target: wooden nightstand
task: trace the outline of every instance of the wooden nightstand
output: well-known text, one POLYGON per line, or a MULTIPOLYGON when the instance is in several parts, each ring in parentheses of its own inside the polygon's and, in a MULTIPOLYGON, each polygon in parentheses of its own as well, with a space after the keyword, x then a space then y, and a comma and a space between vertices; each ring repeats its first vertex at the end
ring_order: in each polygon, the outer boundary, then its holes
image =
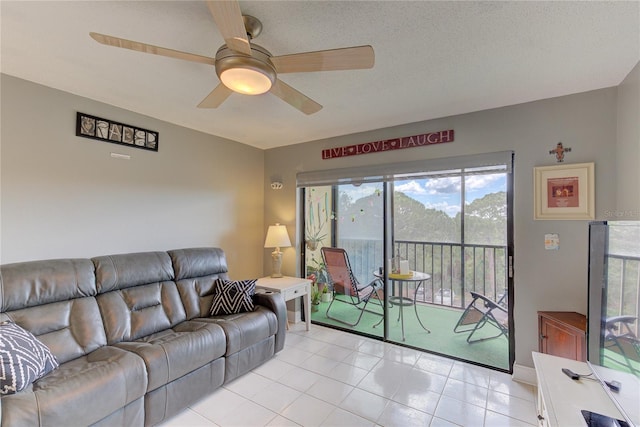
POLYGON ((304 313, 306 325, 306 330, 309 331, 311 323, 311 314, 310 310, 311 306, 311 281, 312 280, 285 276, 280 278, 264 277, 257 280, 256 285, 256 290, 261 290, 279 293, 283 295, 285 302, 300 297, 304 297, 304 313))

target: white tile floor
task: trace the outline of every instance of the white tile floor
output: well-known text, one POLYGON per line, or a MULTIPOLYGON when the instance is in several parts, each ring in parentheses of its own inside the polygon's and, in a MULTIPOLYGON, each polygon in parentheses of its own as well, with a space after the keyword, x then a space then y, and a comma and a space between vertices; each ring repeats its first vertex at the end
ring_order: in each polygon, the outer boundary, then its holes
POLYGON ((293 325, 287 336, 285 348, 270 361, 226 385, 166 422, 162 427, 205 426, 491 426, 536 426, 535 391, 533 387, 511 381, 510 375, 315 325, 307 333, 302 323, 293 325))

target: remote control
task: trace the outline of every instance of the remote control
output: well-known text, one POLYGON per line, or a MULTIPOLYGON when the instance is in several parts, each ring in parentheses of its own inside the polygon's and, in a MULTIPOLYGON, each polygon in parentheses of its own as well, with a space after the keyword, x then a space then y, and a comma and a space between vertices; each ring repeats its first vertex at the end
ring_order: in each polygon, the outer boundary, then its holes
POLYGON ((569 369, 567 368, 562 368, 562 372, 569 377, 574 380, 578 380, 580 379, 580 375, 575 373, 569 369))
POLYGON ((614 392, 619 392, 621 387, 621 383, 617 381, 604 381, 605 384, 614 392))

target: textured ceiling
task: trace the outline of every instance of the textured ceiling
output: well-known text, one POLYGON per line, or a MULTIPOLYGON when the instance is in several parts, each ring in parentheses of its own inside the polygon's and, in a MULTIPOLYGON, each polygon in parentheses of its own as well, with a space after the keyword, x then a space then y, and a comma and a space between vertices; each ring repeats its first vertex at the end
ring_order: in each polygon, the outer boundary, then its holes
POLYGON ((618 85, 640 59, 640 2, 459 2, 393 1, 375 2, 353 1, 240 1, 242 12, 261 19, 264 31, 255 41, 276 56, 287 54, 368 44, 374 47, 376 60, 373 70, 319 72, 281 75, 281 79, 324 106, 321 111, 308 117, 271 94, 252 96, 234 94, 217 109, 203 110, 195 107, 218 83, 214 67, 99 45, 88 36, 92 31, 212 57, 223 41, 204 2, 173 1, 1 1, 1 72, 190 128, 264 149, 602 88, 618 85))

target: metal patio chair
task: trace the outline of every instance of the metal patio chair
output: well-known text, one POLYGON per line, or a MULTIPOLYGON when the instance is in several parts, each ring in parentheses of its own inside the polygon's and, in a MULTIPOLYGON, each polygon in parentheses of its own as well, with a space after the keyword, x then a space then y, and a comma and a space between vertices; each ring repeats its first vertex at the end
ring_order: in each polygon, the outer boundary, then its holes
POLYGON ((498 303, 479 293, 471 291, 472 300, 462 314, 453 330, 456 333, 470 332, 467 338, 468 343, 484 341, 502 336, 508 337, 509 330, 508 325, 508 314, 507 309, 498 303), (490 325, 496 328, 499 333, 492 336, 474 339, 471 339, 475 333, 486 325, 490 325))
POLYGON ((632 371, 639 371, 634 366, 633 360, 636 366, 640 360, 640 341, 632 329, 633 324, 637 321, 638 317, 629 315, 608 317, 605 322, 605 347, 621 355, 624 359, 628 367, 632 371))
POLYGON ((350 326, 356 326, 360 321, 365 311, 381 316, 381 321, 377 323, 374 327, 378 325, 382 320, 383 312, 383 292, 384 286, 382 281, 377 278, 365 285, 360 284, 352 271, 347 253, 344 249, 329 247, 321 247, 321 253, 331 287, 333 288, 334 296, 326 311, 326 316, 331 319, 350 326), (358 318, 353 324, 349 322, 330 315, 330 311, 335 302, 347 303, 360 311, 358 318), (372 299, 375 300, 380 307, 380 312, 367 310, 367 306, 372 299))

